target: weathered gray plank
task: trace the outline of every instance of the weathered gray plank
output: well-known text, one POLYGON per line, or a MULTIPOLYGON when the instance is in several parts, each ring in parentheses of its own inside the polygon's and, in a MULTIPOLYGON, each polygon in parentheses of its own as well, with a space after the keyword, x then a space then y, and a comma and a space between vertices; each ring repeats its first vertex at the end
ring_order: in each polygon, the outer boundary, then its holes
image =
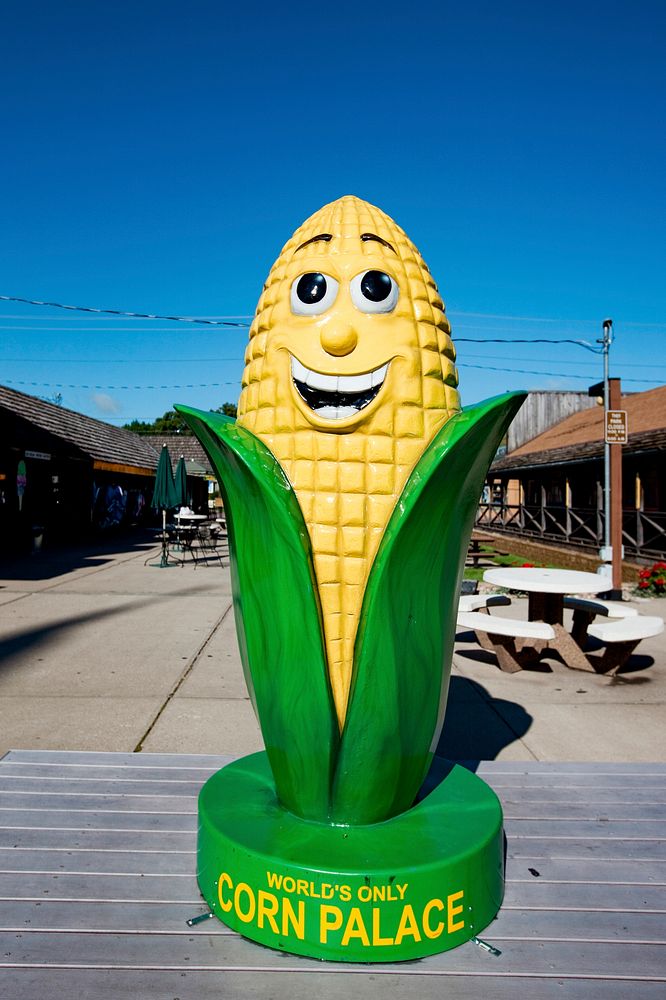
POLYGON ((153 830, 157 833, 166 830, 188 831, 196 836, 197 818, 195 809, 187 813, 151 812, 132 812, 124 810, 111 810, 97 811, 89 809, 63 809, 55 810, 10 808, 0 809, 0 828, 8 830, 13 829, 52 830, 50 829, 87 830, 153 830))
POLYGON ((49 777, 38 776, 34 777, 7 775, 4 771, 0 771, 0 792, 13 792, 19 789, 50 795, 58 792, 63 793, 91 794, 95 795, 111 793, 117 795, 163 797, 177 797, 196 798, 203 782, 184 778, 175 780, 148 778, 125 779, 121 778, 105 780, 100 778, 72 777, 55 774, 49 777))
POLYGON ((638 811, 635 802, 610 802, 602 806, 586 801, 558 803, 556 805, 546 800, 542 800, 530 803, 513 800, 504 799, 502 803, 505 819, 527 821, 531 820, 548 822, 577 820, 592 821, 625 821, 640 824, 645 821, 652 820, 666 820, 666 803, 642 803, 638 811))
POLYGON ((196 844, 196 833, 192 831, 148 831, 115 829, 91 830, 17 829, 0 829, 0 852, 7 848, 22 848, 34 850, 46 849, 50 850, 61 849, 81 850, 156 851, 194 852, 196 844))
MULTIPOLYGON (((158 850, 150 851, 52 850, 0 849, 0 872, 17 872, 37 871, 45 873, 78 872, 154 875, 192 875, 195 865, 195 845, 191 844, 191 850, 165 852, 158 850)), ((666 884, 666 876, 663 863, 656 861, 617 861, 610 864, 604 859, 567 860, 523 857, 517 859, 507 856, 507 879, 531 881, 529 867, 536 866, 543 880, 596 883, 666 884)))
POLYGON ((93 751, 31 750, 12 749, 0 761, 0 765, 17 762, 34 762, 40 764, 47 762, 59 766, 75 764, 109 766, 114 767, 127 761, 133 766, 189 768, 194 767, 215 770, 234 759, 232 755, 218 755, 159 753, 132 753, 93 751))
MULTIPOLYGON (((196 816, 196 796, 128 796, 99 793, 92 795, 82 795, 77 792, 49 793, 47 797, 36 791, 27 791, 17 788, 0 796, 0 808, 71 812, 77 810, 83 811, 144 812, 156 814, 176 814, 196 816)), ((604 804, 587 802, 584 797, 579 803, 549 801, 543 798, 531 804, 522 800, 503 802, 505 819, 559 821, 589 817, 589 821, 601 821, 617 819, 635 820, 638 826, 643 820, 666 820, 666 804, 640 803, 640 809, 636 801, 621 803, 610 801, 604 804)))
MULTIPOLYGON (((196 831, 197 825, 196 809, 192 808, 188 813, 146 812, 118 810, 67 809, 11 808, 0 808, 0 829, 11 830, 23 829, 84 830, 153 830, 157 833, 168 830, 196 831)), ((547 820, 515 818, 505 815, 504 827, 507 837, 514 839, 549 836, 555 839, 560 837, 581 838, 591 837, 625 839, 646 838, 656 840, 666 839, 666 815, 661 819, 640 819, 584 818, 566 819, 552 817, 547 820)))
POLYGON ((139 875, 192 875, 195 867, 195 846, 193 842, 188 849, 182 852, 164 852, 157 849, 149 851, 104 851, 97 849, 89 851, 65 849, 58 851, 54 850, 0 849, 0 872, 13 872, 40 871, 45 873, 82 872, 117 873, 139 875))
MULTIPOLYGON (((49 851, 101 851, 165 853, 195 853, 196 837, 193 831, 150 830, 146 831, 131 829, 76 830, 0 828, 0 866, 7 850, 22 849, 36 852, 49 851)), ((534 837, 508 837, 507 856, 512 859, 536 862, 552 859, 629 861, 638 860, 649 861, 666 859, 666 841, 644 838, 627 840, 609 837, 601 838, 534 837)))
POLYGON ((72 873, 64 872, 46 873, 42 872, 0 873, 0 896, 7 900, 28 898, 43 899, 53 898, 64 899, 175 902, 186 902, 195 908, 201 904, 201 896, 193 872, 188 875, 143 875, 139 877, 135 874, 116 875, 110 874, 72 873))
MULTIPOLYGON (((148 778, 125 779, 121 778, 111 780, 64 777, 58 774, 48 777, 11 776, 0 768, 0 793, 24 793, 50 795, 56 794, 149 796, 156 798, 195 798, 203 781, 184 778, 175 780, 148 778)), ((537 802, 558 803, 587 803, 591 810, 614 803, 637 804, 645 803, 666 805, 666 786, 659 787, 641 783, 630 786, 608 787, 604 786, 588 787, 545 786, 543 782, 519 788, 514 787, 504 789, 492 783, 502 802, 513 807, 525 807, 537 802)))
POLYGON ((50 764, 46 762, 34 763, 2 761, 2 775, 13 779, 22 778, 51 780, 55 778, 64 778, 68 780, 107 781, 121 780, 146 781, 154 781, 159 784, 170 782, 177 784, 184 781, 202 783, 218 768, 159 765, 155 765, 139 767, 132 764, 119 764, 104 766, 100 764, 82 765, 78 764, 64 765, 50 764))
POLYGON ((603 883, 597 884, 586 882, 574 883, 565 881, 555 882, 532 877, 528 880, 506 882, 503 908, 507 907, 545 909, 585 909, 633 911, 654 911, 666 913, 666 885, 643 885, 603 883))
POLYGON ((618 861, 637 860, 666 860, 666 841, 646 838, 627 839, 611 838, 555 838, 548 835, 542 837, 519 838, 515 837, 508 839, 508 856, 518 859, 581 859, 618 861))
MULTIPOLYGON (((666 814, 663 819, 615 819, 591 817, 587 819, 521 819, 505 816, 504 827, 507 836, 517 839, 533 837, 550 836, 555 839, 561 837, 577 838, 596 837, 603 839, 610 837, 621 839, 647 838, 657 840, 666 838, 666 814)), ((0 809, 0 824, 2 820, 2 813, 0 809)))
MULTIPOLYGON (((80 900, 184 902, 194 907, 202 902, 193 873, 190 877, 163 875, 159 876, 113 875, 63 872, 58 874, 22 873, 18 877, 14 874, 0 874, 0 898, 7 901, 23 899, 39 900, 43 899, 80 900)), ((561 882, 557 883, 528 876, 524 881, 507 881, 504 908, 565 909, 606 909, 624 911, 645 911, 666 912, 666 886, 620 884, 606 883, 602 884, 561 882)))
POLYGON ((637 782, 631 787, 618 787, 614 788, 600 787, 552 787, 544 782, 540 785, 520 787, 501 788, 493 783, 493 787, 503 804, 511 807, 519 814, 518 810, 539 803, 567 806, 571 803, 586 805, 592 811, 611 805, 620 804, 638 806, 644 804, 657 804, 663 807, 666 803, 666 789, 656 789, 646 786, 641 782, 637 782))
POLYGON ((523 761, 494 760, 480 762, 476 770, 480 776, 486 775, 493 781, 498 776, 531 773, 537 773, 547 776, 558 774, 574 776, 581 774, 600 776, 607 774, 618 775, 629 774, 643 776, 652 774, 666 776, 666 762, 661 761, 651 762, 604 762, 600 761, 572 762, 523 761))
POLYGON ((183 1000, 274 1000, 278 996, 287 996, 292 1000, 344 1000, 362 996, 364 1000, 384 1000, 388 997, 416 996, 421 1000, 442 1000, 443 996, 463 1000, 515 1000, 518 995, 533 1000, 628 1000, 663 1000, 663 982, 629 982, 622 980, 583 978, 500 977, 487 973, 471 977, 454 974, 432 976, 415 968, 406 980, 397 967, 391 970, 353 972, 342 967, 325 965, 304 975, 282 971, 278 977, 273 970, 243 972, 208 970, 165 971, 110 970, 15 968, 3 970, 3 981, 12 1000, 32 1000, 36 997, 70 996, 74 981, 79 996, 88 1000, 162 1000, 173 997, 183 1000))
POLYGON ((48 794, 32 791, 25 791, 18 788, 0 795, 0 805, 6 808, 40 809, 46 811, 61 809, 66 811, 83 809, 142 812, 196 814, 197 810, 196 797, 187 795, 130 795, 98 793, 83 795, 78 792, 53 792, 48 794))
MULTIPOLYGON (((281 955, 234 935, 212 936, 195 927, 191 935, 152 934, 132 935, 75 933, 70 934, 34 932, 0 933, 0 955, 4 956, 0 964, 75 964, 89 967, 108 966, 154 967, 178 970, 193 968, 270 968, 282 970, 322 969, 320 961, 281 955)), ((666 947, 616 941, 600 943, 585 941, 540 941, 515 939, 505 945, 499 958, 490 957, 470 942, 451 951, 421 960, 417 966, 434 974, 443 972, 490 973, 501 975, 598 975, 601 969, 608 978, 660 979, 666 983, 666 947)), ((494 935, 486 930, 484 937, 493 943, 494 935)), ((348 967, 368 971, 367 966, 351 965, 348 967)), ((411 969, 405 966, 403 975, 410 975, 411 969)), ((378 966, 393 971, 394 966, 378 966)))
MULTIPOLYGON (((207 911, 207 905, 148 903, 129 903, 65 901, 44 899, 37 901, 0 901, 0 930, 6 933, 17 932, 33 933, 59 931, 93 933, 155 934, 159 932, 191 936, 194 931, 185 924, 188 918, 207 911)), ((548 910, 539 911, 503 908, 499 916, 484 933, 496 942, 514 939, 604 941, 612 940, 643 943, 666 944, 666 924, 663 913, 642 913, 548 910)), ((206 924, 205 933, 210 936, 234 933, 220 921, 214 919, 206 924)))

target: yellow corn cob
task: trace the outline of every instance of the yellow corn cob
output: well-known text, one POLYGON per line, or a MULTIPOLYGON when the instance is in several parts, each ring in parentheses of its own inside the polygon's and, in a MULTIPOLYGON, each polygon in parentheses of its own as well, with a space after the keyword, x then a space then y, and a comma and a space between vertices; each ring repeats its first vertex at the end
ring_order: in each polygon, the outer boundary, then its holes
POLYGON ((366 580, 389 517, 412 469, 442 424, 460 408, 455 353, 443 304, 426 264, 402 230, 382 211, 351 195, 327 205, 308 219, 287 242, 269 275, 251 327, 237 421, 263 440, 278 460, 297 495, 310 536, 323 617, 328 669, 340 727, 344 722, 348 700, 355 639, 366 580), (316 373, 349 377, 372 371, 390 361, 386 379, 376 398, 354 417, 337 421, 324 419, 308 408, 292 383, 291 356, 316 373), (371 269, 387 272, 400 288, 397 304, 390 313, 365 313, 351 300, 350 279, 371 269), (306 272, 320 272, 339 283, 336 299, 324 313, 317 315, 293 315, 290 301, 292 284, 306 272), (330 239, 303 244, 322 234, 330 239), (381 238, 362 240, 368 234, 381 238))

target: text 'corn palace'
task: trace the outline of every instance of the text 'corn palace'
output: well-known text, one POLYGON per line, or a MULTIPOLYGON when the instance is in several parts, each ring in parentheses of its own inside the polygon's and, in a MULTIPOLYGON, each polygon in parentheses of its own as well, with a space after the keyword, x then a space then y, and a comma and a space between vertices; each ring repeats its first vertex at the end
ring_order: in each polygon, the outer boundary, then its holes
POLYGON ((343 726, 348 704, 356 635, 367 577, 391 514, 413 468, 442 425, 460 409, 454 348, 443 304, 427 266, 404 232, 384 212, 353 196, 345 196, 316 212, 293 234, 271 270, 252 323, 237 422, 262 440, 279 462, 296 494, 310 537, 322 614, 328 670, 339 726, 343 726))

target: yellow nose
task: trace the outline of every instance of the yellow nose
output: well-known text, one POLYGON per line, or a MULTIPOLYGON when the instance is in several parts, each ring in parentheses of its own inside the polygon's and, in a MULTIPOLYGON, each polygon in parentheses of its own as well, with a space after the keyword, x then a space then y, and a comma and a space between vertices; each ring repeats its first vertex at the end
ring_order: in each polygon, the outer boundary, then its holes
POLYGON ((349 325, 340 324, 330 328, 324 329, 321 333, 321 343, 324 350, 331 355, 339 357, 347 355, 353 351, 357 345, 358 341, 358 336, 353 326, 349 325))

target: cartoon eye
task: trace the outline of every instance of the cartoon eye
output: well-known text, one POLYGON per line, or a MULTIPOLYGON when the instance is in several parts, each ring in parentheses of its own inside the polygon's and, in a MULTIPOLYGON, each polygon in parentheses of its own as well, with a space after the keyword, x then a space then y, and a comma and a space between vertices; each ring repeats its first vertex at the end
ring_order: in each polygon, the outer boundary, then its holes
POLYGON ((291 309, 293 314, 310 315, 317 315, 323 313, 332 305, 336 298, 339 286, 337 280, 318 272, 307 272, 293 282, 291 289, 291 309))
POLYGON ((386 313, 392 311, 397 304, 399 291, 397 283, 387 273, 377 270, 369 270, 358 275, 351 280, 350 288, 352 301, 356 308, 365 313, 386 313))

